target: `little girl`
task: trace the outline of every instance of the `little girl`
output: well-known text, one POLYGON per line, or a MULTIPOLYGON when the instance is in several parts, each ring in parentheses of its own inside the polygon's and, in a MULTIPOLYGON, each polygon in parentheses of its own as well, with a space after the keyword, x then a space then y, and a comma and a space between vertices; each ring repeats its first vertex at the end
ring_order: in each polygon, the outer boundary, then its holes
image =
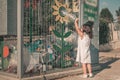
POLYGON ((92 28, 94 23, 91 21, 89 21, 84 24, 83 25, 81 29, 79 28, 78 23, 79 20, 77 18, 75 21, 75 28, 79 36, 78 39, 78 48, 76 61, 80 61, 82 64, 83 73, 82 77, 85 78, 89 77, 93 77, 91 63, 91 58, 90 51, 91 53, 90 48, 92 36, 92 28), (87 71, 88 69, 88 73, 87 75, 87 71))

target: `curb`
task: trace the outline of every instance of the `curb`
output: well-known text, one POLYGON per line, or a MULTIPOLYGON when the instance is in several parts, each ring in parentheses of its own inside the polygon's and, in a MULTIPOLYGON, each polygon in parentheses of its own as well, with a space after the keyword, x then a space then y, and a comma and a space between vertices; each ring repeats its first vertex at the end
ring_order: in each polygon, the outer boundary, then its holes
MULTIPOLYGON (((34 77, 24 78, 21 80, 54 80, 60 78, 69 76, 74 75, 82 74, 82 69, 80 68, 81 69, 77 69, 65 71, 53 73, 44 75, 36 76, 34 77)), ((94 67, 93 65, 93 71, 101 70, 103 68, 99 65, 95 65, 94 67)))
POLYGON ((120 52, 116 51, 118 52, 111 52, 113 53, 109 52, 99 52, 99 56, 109 57, 116 58, 120 58, 120 52))
MULTIPOLYGON (((64 77, 71 76, 75 75, 82 74, 82 68, 75 67, 78 69, 73 68, 75 69, 70 68, 72 69, 70 70, 64 70, 63 72, 63 70, 60 72, 52 73, 43 75, 30 77, 26 78, 22 78, 21 80, 53 80, 58 79, 64 77)), ((18 78, 12 77, 7 76, 0 74, 0 80, 20 80, 18 78)), ((92 69, 93 67, 93 72, 99 70, 103 69, 102 68, 98 63, 97 65, 93 65, 93 66, 92 69)))

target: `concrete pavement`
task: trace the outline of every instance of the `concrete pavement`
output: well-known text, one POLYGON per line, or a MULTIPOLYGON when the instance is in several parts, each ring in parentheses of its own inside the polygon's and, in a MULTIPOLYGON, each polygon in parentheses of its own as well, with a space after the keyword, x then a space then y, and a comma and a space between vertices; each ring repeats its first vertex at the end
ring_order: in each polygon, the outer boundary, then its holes
POLYGON ((93 72, 94 73, 94 77, 92 78, 87 78, 85 79, 80 77, 81 74, 77 75, 74 75, 66 77, 59 79, 55 79, 58 80, 120 80, 120 49, 118 49, 114 50, 105 52, 100 52, 99 55, 99 59, 101 67, 101 70, 93 72))
POLYGON ((113 62, 113 63, 108 65, 104 68, 102 70, 94 72, 95 76, 92 78, 87 78, 85 79, 80 77, 80 75, 69 76, 64 78, 58 79, 55 80, 120 80, 120 67, 119 69, 120 64, 120 60, 115 60, 115 62, 113 62))

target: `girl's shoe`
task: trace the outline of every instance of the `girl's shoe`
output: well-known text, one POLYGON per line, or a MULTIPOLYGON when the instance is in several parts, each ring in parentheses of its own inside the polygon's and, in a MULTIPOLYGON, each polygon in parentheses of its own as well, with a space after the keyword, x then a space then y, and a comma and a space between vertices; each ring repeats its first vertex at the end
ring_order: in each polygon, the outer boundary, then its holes
POLYGON ((88 75, 86 74, 81 75, 80 77, 84 78, 88 78, 88 75))
POLYGON ((89 77, 92 78, 93 76, 93 74, 91 73, 89 73, 89 77))

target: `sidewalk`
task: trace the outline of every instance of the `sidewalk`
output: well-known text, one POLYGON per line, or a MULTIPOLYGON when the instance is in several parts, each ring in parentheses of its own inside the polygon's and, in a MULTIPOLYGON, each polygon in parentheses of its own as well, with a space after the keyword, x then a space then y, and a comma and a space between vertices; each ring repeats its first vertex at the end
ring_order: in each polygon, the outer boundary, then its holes
POLYGON ((93 72, 95 76, 92 78, 87 78, 85 79, 80 77, 81 74, 77 75, 70 76, 59 79, 55 79, 58 80, 120 80, 120 67, 119 69, 120 65, 120 49, 115 49, 117 50, 114 50, 106 52, 99 52, 99 58, 100 64, 102 68, 101 70, 93 72))
MULTIPOLYGON (((120 49, 115 49, 117 50, 113 50, 106 52, 99 52, 99 60, 101 68, 100 69, 98 65, 98 67, 96 66, 92 68, 94 68, 94 75, 96 75, 92 78, 88 78, 86 79, 80 78, 80 76, 82 73, 82 69, 73 70, 62 72, 60 72, 53 74, 46 75, 47 79, 46 80, 51 80, 49 79, 54 80, 120 80, 120 68, 119 70, 120 62, 120 58, 119 60, 120 56, 120 49), (52 79, 52 77, 57 78, 57 76, 61 76, 62 78, 56 79, 52 79), (62 77, 62 76, 66 76, 67 74, 67 77, 62 77), (99 68, 99 72, 98 69, 98 68, 99 68), (76 74, 77 72, 77 76, 76 74)), ((17 80, 19 79, 3 76, 4 75, 0 75, 0 80, 17 80)), ((44 80, 46 79, 38 78, 40 79, 35 78, 37 79, 30 78, 32 79, 21 79, 24 80, 44 80)))

